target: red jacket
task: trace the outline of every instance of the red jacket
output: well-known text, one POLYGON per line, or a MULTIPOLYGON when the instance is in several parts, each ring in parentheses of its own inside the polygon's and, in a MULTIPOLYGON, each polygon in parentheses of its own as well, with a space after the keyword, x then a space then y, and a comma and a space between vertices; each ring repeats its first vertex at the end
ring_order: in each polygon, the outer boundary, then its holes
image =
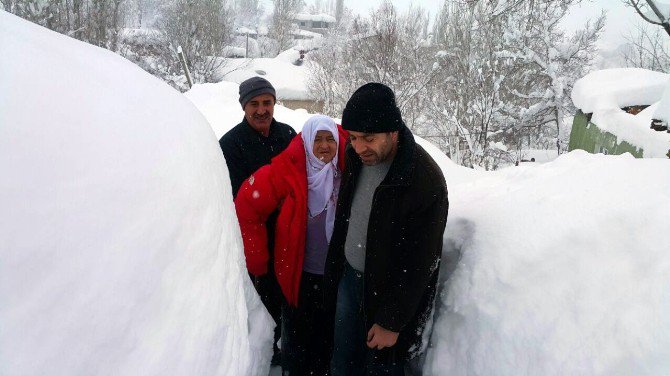
MULTIPOLYGON (((289 304, 297 306, 304 257, 307 225, 307 179, 305 150, 301 135, 298 134, 284 151, 272 159, 271 163, 262 167, 244 181, 235 199, 235 205, 244 245, 244 249, 248 271, 256 276, 267 273, 269 260, 266 221, 271 214, 280 207, 275 229, 275 246, 274 253, 275 273, 281 289, 289 304)), ((344 168, 344 152, 348 134, 345 130, 338 126, 339 134, 338 167, 342 172, 344 168)))

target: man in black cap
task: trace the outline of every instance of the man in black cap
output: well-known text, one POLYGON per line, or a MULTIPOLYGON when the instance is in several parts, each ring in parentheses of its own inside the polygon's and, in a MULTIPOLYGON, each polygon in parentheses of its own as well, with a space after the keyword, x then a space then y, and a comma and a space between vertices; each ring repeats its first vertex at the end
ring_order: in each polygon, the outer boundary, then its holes
POLYGON ((425 150, 414 141, 414 137, 403 121, 391 89, 379 83, 369 83, 359 88, 351 97, 343 111, 342 126, 349 131, 351 144, 346 151, 346 166, 342 178, 335 223, 326 264, 326 295, 330 308, 335 310, 334 349, 331 366, 332 375, 380 374, 403 375, 409 362, 423 351, 422 342, 426 323, 432 314, 448 208, 447 187, 441 170, 425 150))
MULTIPOLYGON (((280 153, 285 149, 296 134, 294 130, 286 124, 278 122, 273 118, 274 106, 276 102, 276 93, 274 87, 266 80, 260 77, 253 77, 241 83, 239 89, 239 101, 245 113, 244 119, 224 135, 219 142, 228 167, 232 187, 233 197, 235 197, 243 182, 262 166, 269 164, 272 158, 280 153)), ((268 273, 260 277, 253 277, 254 284, 264 304, 276 323, 272 363, 279 364, 279 350, 276 344, 280 336, 280 326, 281 304, 283 297, 274 273, 274 259, 272 250, 274 249, 274 231, 277 213, 271 215, 266 224, 268 232, 268 249, 270 253, 270 258, 268 262, 268 273)))
POLYGON ((271 159, 285 149, 296 134, 294 130, 286 124, 278 122, 273 118, 274 106, 276 102, 276 93, 274 87, 266 80, 260 77, 253 77, 241 83, 239 89, 239 101, 245 113, 244 119, 224 135, 219 142, 228 166, 234 198, 245 179, 261 167, 269 163, 271 159))

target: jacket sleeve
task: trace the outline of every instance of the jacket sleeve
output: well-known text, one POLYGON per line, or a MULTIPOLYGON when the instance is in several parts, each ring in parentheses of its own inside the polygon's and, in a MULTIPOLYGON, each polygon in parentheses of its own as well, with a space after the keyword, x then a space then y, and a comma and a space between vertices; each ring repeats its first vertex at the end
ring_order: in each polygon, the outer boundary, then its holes
POLYGON ((278 208, 281 198, 278 187, 280 182, 273 181, 272 165, 265 165, 243 182, 235 200, 235 207, 241 231, 248 271, 253 275, 258 276, 267 273, 269 257, 268 246, 268 232, 266 226, 267 218, 278 208))
POLYGON ((380 299, 380 308, 376 312, 375 322, 384 328, 398 333, 406 326, 416 313, 433 276, 437 271, 440 262, 444 231, 446 223, 448 210, 447 188, 443 186, 432 192, 432 200, 428 199, 407 219, 404 231, 407 240, 398 261, 392 269, 389 286, 380 299))
POLYGON ((231 182, 233 198, 237 196, 239 190, 244 180, 247 176, 247 173, 243 167, 245 163, 244 159, 238 147, 229 139, 222 138, 219 142, 221 148, 227 165, 231 182))

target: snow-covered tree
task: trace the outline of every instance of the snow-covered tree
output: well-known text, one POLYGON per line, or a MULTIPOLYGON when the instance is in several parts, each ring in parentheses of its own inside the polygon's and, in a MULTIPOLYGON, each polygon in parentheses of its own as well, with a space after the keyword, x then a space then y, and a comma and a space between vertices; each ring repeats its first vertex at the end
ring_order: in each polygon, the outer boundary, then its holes
POLYGON ((295 27, 293 20, 296 14, 300 12, 304 4, 303 0, 273 0, 273 11, 271 19, 271 23, 269 33, 269 37, 273 39, 277 42, 278 53, 292 47, 293 39, 292 32, 295 27))
POLYGON ((55 0, 2 0, 5 9, 11 13, 50 29, 70 36, 89 43, 116 51, 118 46, 118 39, 119 31, 124 25, 129 0, 73 0, 69 1, 55 0))
POLYGON ((644 25, 638 25, 635 30, 631 32, 626 36, 627 44, 623 54, 623 58, 626 66, 641 68, 669 73, 670 71, 670 39, 660 29, 651 27, 644 25))
POLYGON ((235 11, 237 19, 237 24, 248 27, 256 27, 259 25, 260 19, 263 14, 263 9, 261 5, 258 0, 235 0, 235 11))
POLYGON ((435 23, 434 40, 440 51, 435 55, 441 76, 431 93, 431 105, 427 110, 430 121, 417 130, 434 140, 457 162, 469 166, 481 166, 487 169, 495 169, 502 162, 513 162, 513 149, 532 147, 548 148, 550 142, 561 151, 568 134, 562 130, 563 118, 573 111, 569 95, 573 83, 586 72, 594 54, 595 42, 604 24, 603 16, 568 37, 558 26, 570 6, 578 2, 570 0, 536 0, 531 2, 493 0, 485 2, 446 2, 435 23))
POLYGON ((435 73, 426 58, 426 54, 430 55, 430 47, 424 44, 421 38, 424 23, 428 22, 425 12, 418 8, 413 8, 399 16, 391 1, 386 1, 366 18, 357 17, 350 23, 342 22, 331 32, 322 48, 311 54, 312 58, 309 86, 313 95, 324 100, 325 112, 334 116, 339 116, 349 97, 355 89, 367 82, 380 82, 386 84, 395 91, 398 103, 406 121, 411 127, 421 115, 419 103, 422 99, 428 85, 435 77, 435 73))
MULTIPOLYGON (((567 35, 559 28, 559 23, 567 14, 568 8, 578 1, 537 1, 533 4, 524 4, 511 13, 509 20, 512 26, 504 36, 504 45, 509 46, 507 52, 501 52, 500 56, 512 59, 514 67, 520 67, 505 80, 513 85, 511 103, 515 103, 524 110, 506 113, 514 123, 537 127, 536 132, 538 143, 554 139, 559 154, 566 150, 568 135, 562 127, 564 118, 575 111, 570 96, 574 82, 586 74, 596 54, 596 42, 604 26, 605 18, 604 14, 593 22, 587 22, 583 28, 578 30, 572 35, 567 35), (533 17, 525 17, 528 13, 533 17)), ((538 145, 544 149, 550 145, 538 145)))
POLYGON ((344 0, 336 0, 335 11, 335 16, 338 24, 340 21, 344 13, 344 0))
POLYGON ((180 74, 181 70, 177 56, 177 47, 181 46, 190 64, 190 69, 195 82, 212 82, 217 76, 217 71, 225 63, 225 59, 220 58, 224 47, 231 41, 233 34, 232 30, 234 17, 232 8, 223 0, 202 0, 198 1, 186 0, 175 0, 162 7, 160 14, 160 18, 157 24, 169 47, 162 55, 163 63, 171 74, 180 74))

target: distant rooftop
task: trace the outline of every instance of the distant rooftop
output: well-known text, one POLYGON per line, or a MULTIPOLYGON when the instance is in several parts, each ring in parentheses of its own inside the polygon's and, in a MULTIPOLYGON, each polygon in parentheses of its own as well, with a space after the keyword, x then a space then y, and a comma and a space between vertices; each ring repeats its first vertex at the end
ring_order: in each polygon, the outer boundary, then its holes
POLYGON ((301 13, 294 15, 294 20, 303 21, 317 21, 330 23, 334 23, 336 22, 336 18, 327 14, 318 14, 316 15, 301 13))

